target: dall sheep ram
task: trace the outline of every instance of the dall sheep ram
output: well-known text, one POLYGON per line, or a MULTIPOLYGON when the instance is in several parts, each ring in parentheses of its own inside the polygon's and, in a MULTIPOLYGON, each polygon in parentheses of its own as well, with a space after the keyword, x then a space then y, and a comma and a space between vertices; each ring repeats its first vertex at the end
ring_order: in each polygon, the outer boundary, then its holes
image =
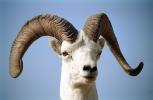
POLYGON ((62 59, 61 81, 60 86, 60 94, 61 100, 98 100, 97 90, 95 82, 98 74, 97 61, 99 60, 104 44, 105 40, 110 49, 113 54, 119 63, 126 73, 132 76, 138 75, 141 71, 143 67, 143 61, 134 69, 128 64, 121 52, 117 39, 115 35, 111 24, 106 14, 101 13, 90 16, 83 27, 83 30, 79 31, 69 22, 63 18, 55 15, 46 14, 37 16, 28 21, 22 28, 18 35, 13 43, 10 54, 10 73, 13 78, 17 78, 21 73, 23 68, 23 64, 22 59, 26 51, 33 42, 43 36, 51 36, 55 38, 50 43, 54 51, 60 55, 62 59), (101 35, 104 38, 100 38, 101 35))

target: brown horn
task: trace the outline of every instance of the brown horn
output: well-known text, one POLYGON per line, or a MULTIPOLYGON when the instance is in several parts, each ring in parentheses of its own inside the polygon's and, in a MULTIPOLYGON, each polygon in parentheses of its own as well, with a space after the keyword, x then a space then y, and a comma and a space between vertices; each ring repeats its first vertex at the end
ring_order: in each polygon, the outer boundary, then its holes
POLYGON ((98 14, 97 14, 89 17, 85 24, 84 28, 83 29, 87 36, 94 41, 98 41, 96 40, 98 39, 100 35, 102 35, 106 41, 110 49, 122 67, 129 75, 134 76, 138 75, 141 71, 143 67, 143 62, 140 62, 140 63, 137 68, 133 69, 127 62, 122 54, 122 53, 119 46, 117 39, 115 35, 111 24, 106 14, 102 13, 98 14))
POLYGON ((23 68, 23 65, 22 58, 24 54, 28 48, 34 41, 42 36, 52 36, 59 40, 60 42, 64 41, 68 41, 72 43, 76 40, 78 32, 74 27, 73 25, 63 18, 59 17, 55 15, 54 15, 44 14, 46 15, 41 15, 37 16, 30 20, 24 25, 19 33, 16 38, 12 46, 10 54, 10 73, 13 78, 15 78, 19 76, 23 68))

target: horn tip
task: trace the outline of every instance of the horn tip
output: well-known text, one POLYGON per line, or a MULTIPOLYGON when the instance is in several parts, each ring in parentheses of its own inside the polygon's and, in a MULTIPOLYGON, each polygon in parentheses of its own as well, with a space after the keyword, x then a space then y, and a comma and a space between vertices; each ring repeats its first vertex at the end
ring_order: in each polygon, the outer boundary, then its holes
POLYGON ((21 59, 20 62, 20 63, 19 67, 18 67, 11 65, 10 68, 10 76, 13 78, 17 78, 21 73, 23 69, 23 63, 21 59))
POLYGON ((20 69, 14 69, 14 68, 10 70, 10 76, 13 78, 17 78, 21 73, 20 69))
POLYGON ((21 73, 14 74, 16 73, 10 73, 11 77, 13 78, 17 78, 20 74, 21 73))
POLYGON ((129 75, 134 76, 136 76, 142 71, 144 64, 143 62, 140 62, 137 68, 133 69, 134 70, 129 71, 129 75))

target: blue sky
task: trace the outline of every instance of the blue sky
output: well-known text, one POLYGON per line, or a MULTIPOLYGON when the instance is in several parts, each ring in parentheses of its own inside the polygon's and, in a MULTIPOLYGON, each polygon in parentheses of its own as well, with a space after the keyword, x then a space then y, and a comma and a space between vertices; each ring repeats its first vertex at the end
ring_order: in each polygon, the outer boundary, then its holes
POLYGON ((153 19, 153 4, 151 0, 110 0, 79 0, 75 1, 69 0, 39 0, 35 1, 27 0, 0 0, 0 66, 0 100, 60 100, 59 93, 60 78, 61 64, 60 58, 55 54, 48 44, 50 37, 43 37, 33 43, 24 56, 24 70, 21 76, 17 79, 12 79, 9 75, 8 71, 9 61, 9 54, 11 45, 17 34, 26 21, 30 19, 34 16, 44 13, 49 13, 58 15, 63 17, 70 21, 79 31, 82 28, 86 20, 90 15, 101 12, 105 12, 109 16, 118 40, 122 51, 125 57, 129 63, 132 67, 136 67, 140 61, 144 61, 145 66, 140 75, 136 77, 129 76, 123 71, 118 63, 106 45, 105 46, 100 60, 98 64, 99 71, 99 75, 97 80, 97 84, 98 92, 100 100, 153 100, 153 69, 152 65, 153 59, 153 19))

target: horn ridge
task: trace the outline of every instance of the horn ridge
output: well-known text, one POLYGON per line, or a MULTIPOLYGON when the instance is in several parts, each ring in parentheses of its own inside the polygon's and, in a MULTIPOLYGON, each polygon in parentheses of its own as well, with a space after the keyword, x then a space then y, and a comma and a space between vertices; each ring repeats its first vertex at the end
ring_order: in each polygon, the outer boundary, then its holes
POLYGON ((100 14, 96 14, 89 17, 86 22, 84 26, 83 30, 88 37, 90 39, 96 42, 100 35, 103 36, 103 37, 106 41, 110 49, 121 66, 124 70, 128 74, 132 76, 134 76, 138 75, 141 71, 143 67, 143 62, 139 62, 141 63, 134 69, 128 64, 121 51, 116 37, 112 27, 111 23, 109 19, 105 13, 98 13, 100 14))
POLYGON ((14 78, 18 77, 20 74, 23 68, 23 65, 22 58, 24 55, 26 51, 34 41, 43 36, 50 36, 55 37, 58 41, 62 42, 63 41, 67 41, 73 43, 76 39, 78 32, 72 24, 65 19, 61 17, 55 15, 47 14, 43 15, 44 14, 34 17, 30 20, 29 20, 24 24, 19 33, 15 39, 12 45, 10 53, 10 63, 9 61, 10 67, 10 75, 14 78))

